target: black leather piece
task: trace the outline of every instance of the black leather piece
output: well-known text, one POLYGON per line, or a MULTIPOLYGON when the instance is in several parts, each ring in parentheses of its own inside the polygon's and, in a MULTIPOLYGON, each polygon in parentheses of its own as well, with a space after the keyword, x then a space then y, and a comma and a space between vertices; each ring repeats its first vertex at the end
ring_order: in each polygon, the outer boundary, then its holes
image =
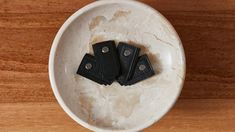
POLYGON ((78 69, 77 74, 78 74, 91 80, 97 82, 97 83, 106 85, 109 84, 109 86, 112 82, 105 80, 103 80, 101 76, 102 76, 101 72, 99 70, 99 63, 98 65, 97 61, 94 56, 87 54, 86 54, 83 59, 78 69), (91 64, 92 67, 90 69, 86 69, 86 65, 88 64, 91 64))
POLYGON ((119 58, 118 58, 116 46, 114 41, 104 41, 106 42, 102 42, 94 44, 93 46, 94 54, 98 64, 99 62, 100 66, 100 71, 102 74, 102 80, 108 80, 109 82, 113 82, 119 74, 120 69, 119 58), (103 48, 106 48, 104 51, 103 48))
POLYGON ((117 81, 122 85, 124 85, 132 76, 134 72, 135 68, 138 58, 140 50, 141 49, 122 42, 120 42, 117 48, 118 49, 118 53, 120 62, 121 71, 121 75, 118 77, 117 81))
POLYGON ((120 42, 118 46, 117 49, 114 41, 106 41, 104 42, 98 43, 93 45, 93 48, 95 56, 88 54, 85 55, 78 69, 77 74, 79 74, 82 76, 87 78, 100 84, 106 85, 110 85, 116 79, 120 84, 125 86, 130 85, 132 85, 148 78, 154 75, 155 74, 151 64, 147 55, 146 54, 139 57, 138 57, 140 50, 139 48, 130 45, 125 43, 120 42))
POLYGON ((132 85, 136 83, 146 79, 154 75, 155 75, 155 73, 149 60, 148 56, 146 54, 141 56, 140 56, 136 65, 134 73, 132 79, 125 84, 126 85, 132 85), (142 65, 143 67, 143 64, 145 68, 142 67, 142 70, 140 70, 140 66, 142 65))

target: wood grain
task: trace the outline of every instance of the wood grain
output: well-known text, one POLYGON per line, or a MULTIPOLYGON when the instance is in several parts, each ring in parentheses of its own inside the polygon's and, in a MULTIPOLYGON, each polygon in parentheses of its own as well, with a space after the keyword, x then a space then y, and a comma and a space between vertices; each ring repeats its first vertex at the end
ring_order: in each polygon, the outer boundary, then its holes
POLYGON ((32 132, 30 131, 39 132, 50 132, 54 131, 59 132, 64 132, 87 131, 86 129, 76 124, 73 120, 69 118, 66 114, 60 107, 57 103, 51 102, 53 103, 47 102, 49 103, 5 103, 1 104, 0 111, 0 130, 4 132, 32 132))
MULTIPOLYGON (((178 101, 174 108, 162 119, 157 123, 149 128, 142 132, 157 132, 155 131, 164 132, 196 132, 200 130, 200 132, 235 132, 234 122, 235 124, 235 100, 225 100, 215 99, 211 100, 199 99, 189 99, 178 101)), ((88 130, 78 125, 71 119, 64 112, 57 103, 50 102, 46 103, 7 103, 1 104, 0 111, 0 127, 1 131, 5 132, 14 132, 18 131, 23 132, 33 131, 40 132, 50 132, 54 131, 59 132, 63 132, 67 131, 72 132, 89 132, 88 130)))
POLYGON ((181 0, 163 1, 160 0, 154 3, 155 0, 142 0, 146 3, 159 10, 162 14, 166 16, 176 29, 180 36, 182 40, 185 51, 187 63, 187 73, 185 85, 182 93, 181 98, 188 99, 194 98, 219 99, 223 98, 225 99, 230 98, 235 99, 235 36, 235 1, 230 0, 226 0, 220 3, 219 0, 210 0, 188 1, 181 0))
MULTIPOLYGON (((185 84, 180 100, 171 112, 163 119, 160 122, 146 130, 146 132, 154 132, 157 130, 163 132, 186 132, 190 131, 194 132, 231 132, 235 131, 235 112, 235 42, 235 0, 186 0, 140 0, 158 10, 174 25, 182 40, 186 55, 187 63, 187 72, 185 84)), ((23 132, 34 131, 88 131, 78 125, 67 116, 61 109, 56 102, 50 87, 48 76, 48 58, 51 44, 57 31, 68 17, 80 8, 94 1, 91 0, 0 0, 0 131, 14 132, 17 131, 23 132)))

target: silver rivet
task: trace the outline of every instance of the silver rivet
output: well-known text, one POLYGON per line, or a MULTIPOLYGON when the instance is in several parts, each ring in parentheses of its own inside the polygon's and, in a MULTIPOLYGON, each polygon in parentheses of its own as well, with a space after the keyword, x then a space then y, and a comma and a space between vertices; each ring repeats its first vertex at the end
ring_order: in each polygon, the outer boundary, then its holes
POLYGON ((102 48, 102 53, 106 53, 109 52, 109 48, 106 46, 102 48))
POLYGON ((139 66, 139 70, 142 71, 144 71, 146 68, 146 66, 142 64, 142 65, 139 66))
POLYGON ((92 68, 92 64, 91 63, 87 63, 85 66, 86 69, 89 70, 92 68))
POLYGON ((126 56, 126 57, 130 55, 131 55, 131 51, 129 50, 125 50, 124 52, 124 56, 126 56))

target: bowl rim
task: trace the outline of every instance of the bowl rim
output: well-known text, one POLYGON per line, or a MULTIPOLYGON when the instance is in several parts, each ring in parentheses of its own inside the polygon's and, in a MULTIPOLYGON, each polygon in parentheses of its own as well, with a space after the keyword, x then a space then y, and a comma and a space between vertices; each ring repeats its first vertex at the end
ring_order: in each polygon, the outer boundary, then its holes
POLYGON ((80 9, 70 16, 61 27, 57 33, 53 41, 50 52, 49 59, 49 63, 48 67, 50 84, 54 94, 59 104, 66 113, 75 121, 84 127, 93 131, 100 132, 108 132, 112 131, 119 132, 133 132, 142 130, 152 125, 156 122, 160 120, 173 106, 177 100, 182 90, 184 83, 186 71, 186 63, 184 49, 180 38, 178 34, 175 30, 171 23, 159 12, 150 6, 140 2, 132 0, 113 0, 105 1, 107 0, 97 1, 91 3, 80 9), (160 117, 154 116, 146 122, 136 127, 124 130, 114 130, 102 128, 92 125, 84 121, 77 116, 71 111, 62 98, 58 90, 58 88, 55 80, 54 67, 55 56, 58 45, 60 41, 60 39, 65 31, 74 20, 81 15, 86 12, 96 7, 108 4, 114 4, 117 3, 121 3, 128 4, 132 6, 136 6, 142 8, 149 9, 151 10, 160 16, 170 27, 175 32, 176 36, 179 41, 179 44, 182 56, 183 68, 182 82, 179 89, 178 94, 175 99, 167 110, 162 113, 160 117))

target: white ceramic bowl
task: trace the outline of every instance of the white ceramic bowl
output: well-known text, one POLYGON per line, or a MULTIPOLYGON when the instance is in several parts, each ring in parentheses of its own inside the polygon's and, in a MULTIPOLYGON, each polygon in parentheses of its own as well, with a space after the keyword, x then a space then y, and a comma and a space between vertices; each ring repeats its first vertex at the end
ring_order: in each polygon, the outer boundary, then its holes
POLYGON ((176 32, 169 22, 158 12, 150 7, 141 3, 135 1, 121 0, 105 0, 92 3, 81 9, 72 15, 63 25, 60 29, 55 38, 51 49, 49 61, 49 73, 51 85, 56 98, 61 106, 68 115, 78 123, 87 128, 94 131, 104 132, 108 131, 129 132, 142 130, 157 121, 168 112, 178 98, 182 88, 185 75, 185 58, 183 48, 180 40, 176 32), (112 40, 128 42, 141 48, 141 54, 147 53, 155 71, 156 75, 146 80, 131 86, 124 87, 115 82, 110 86, 103 86, 87 79, 76 74, 77 69, 85 53, 92 53, 91 44, 106 40, 112 40))

